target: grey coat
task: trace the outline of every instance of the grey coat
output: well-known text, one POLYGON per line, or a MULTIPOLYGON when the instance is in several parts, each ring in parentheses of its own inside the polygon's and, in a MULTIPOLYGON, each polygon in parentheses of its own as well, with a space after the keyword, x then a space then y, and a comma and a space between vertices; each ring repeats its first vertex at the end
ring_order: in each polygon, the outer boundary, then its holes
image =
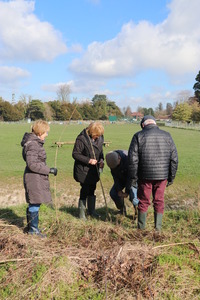
POLYGON ((48 176, 50 169, 46 164, 46 153, 43 147, 44 141, 40 140, 34 133, 25 133, 22 140, 21 145, 23 147, 22 154, 23 158, 26 163, 26 167, 24 173, 24 184, 26 199, 27 203, 34 204, 48 203, 52 201, 51 197, 49 181, 48 176))

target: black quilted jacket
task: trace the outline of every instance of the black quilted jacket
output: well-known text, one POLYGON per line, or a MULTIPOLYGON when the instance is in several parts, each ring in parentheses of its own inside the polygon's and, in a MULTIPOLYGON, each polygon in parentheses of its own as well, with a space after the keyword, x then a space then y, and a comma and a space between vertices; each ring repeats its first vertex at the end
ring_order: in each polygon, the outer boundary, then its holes
POLYGON ((175 177, 178 165, 178 156, 176 147, 171 136, 168 132, 161 130, 155 125, 146 125, 144 129, 136 133, 133 137, 130 145, 128 154, 129 162, 129 181, 128 185, 129 187, 135 183, 138 179, 143 180, 164 180, 166 179, 170 181, 174 179, 175 177))
POLYGON ((100 136, 96 141, 92 141, 92 140, 88 135, 86 131, 86 129, 85 129, 77 136, 72 154, 72 156, 75 160, 74 167, 74 179, 78 182, 86 184, 93 184, 99 181, 99 176, 96 165, 92 165, 88 163, 91 158, 94 159, 95 157, 98 162, 102 159, 104 159, 103 151, 103 147, 104 137, 100 136))

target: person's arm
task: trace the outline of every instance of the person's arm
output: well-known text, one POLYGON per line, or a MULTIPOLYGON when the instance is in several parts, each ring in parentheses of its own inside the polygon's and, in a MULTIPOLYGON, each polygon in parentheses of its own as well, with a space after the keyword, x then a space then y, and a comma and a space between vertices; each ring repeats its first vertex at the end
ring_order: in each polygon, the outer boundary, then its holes
POLYGON ((72 156, 75 160, 85 164, 85 165, 89 165, 90 163, 90 157, 83 154, 84 150, 85 150, 85 146, 83 142, 80 140, 76 140, 75 144, 73 149, 72 156))
POLYGON ((45 175, 48 175, 50 171, 50 168, 45 164, 38 159, 39 153, 39 148, 36 143, 32 142, 28 144, 26 150, 26 163, 28 167, 32 172, 45 175))
POLYGON ((169 171, 168 182, 167 186, 171 185, 173 182, 175 178, 178 167, 178 155, 176 147, 172 138, 171 139, 171 153, 170 162, 169 171))

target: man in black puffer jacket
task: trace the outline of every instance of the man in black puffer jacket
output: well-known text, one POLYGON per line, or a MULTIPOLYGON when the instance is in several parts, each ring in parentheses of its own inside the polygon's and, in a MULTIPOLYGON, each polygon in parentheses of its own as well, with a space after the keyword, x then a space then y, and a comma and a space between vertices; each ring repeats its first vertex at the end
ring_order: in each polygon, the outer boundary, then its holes
POLYGON ((162 222, 162 218, 164 211, 164 195, 165 187, 170 185, 173 183, 176 173, 178 165, 178 156, 176 147, 172 138, 169 133, 159 129, 157 125, 154 117, 150 115, 145 115, 141 122, 142 130, 136 133, 133 137, 130 145, 128 154, 129 164, 128 183, 126 188, 126 192, 129 193, 131 186, 135 187, 138 185, 137 195, 139 200, 138 209, 138 229, 145 229, 147 212, 150 203, 151 193, 153 196, 154 218, 155 225, 155 229, 159 231, 161 230, 162 222))

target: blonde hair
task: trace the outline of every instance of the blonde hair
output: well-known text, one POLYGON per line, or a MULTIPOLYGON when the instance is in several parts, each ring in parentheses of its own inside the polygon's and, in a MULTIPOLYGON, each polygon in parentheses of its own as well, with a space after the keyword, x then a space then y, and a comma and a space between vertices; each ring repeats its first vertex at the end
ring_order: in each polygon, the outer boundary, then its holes
POLYGON ((92 137, 97 136, 99 137, 100 136, 104 134, 104 129, 103 125, 99 122, 94 122, 90 123, 87 129, 88 134, 92 137))
POLYGON ((35 121, 33 125, 32 126, 32 132, 36 134, 34 135, 40 136, 46 132, 48 132, 50 129, 49 124, 45 121, 40 119, 36 121, 35 121))

